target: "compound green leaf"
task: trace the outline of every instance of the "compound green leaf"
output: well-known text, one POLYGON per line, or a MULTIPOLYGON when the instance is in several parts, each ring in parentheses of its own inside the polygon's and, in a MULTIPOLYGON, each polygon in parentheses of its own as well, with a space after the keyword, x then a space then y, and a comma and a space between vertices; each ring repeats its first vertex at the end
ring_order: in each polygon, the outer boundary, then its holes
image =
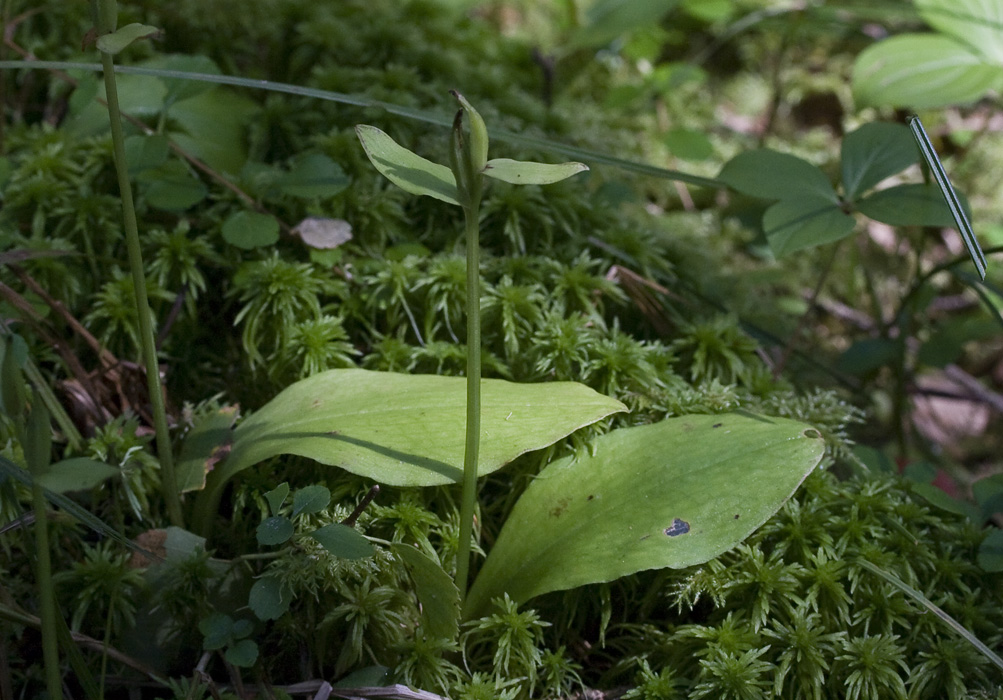
POLYGON ((292 595, 283 589, 283 583, 276 577, 266 576, 255 581, 250 590, 248 606, 260 620, 264 621, 277 619, 287 611, 291 602, 292 595))
POLYGON ((256 531, 257 542, 262 545, 279 545, 289 540, 294 535, 294 527, 291 521, 287 518, 283 516, 270 516, 262 521, 256 531))
POLYGON ((951 38, 935 34, 904 34, 886 39, 865 49, 858 57, 854 66, 852 81, 854 95, 859 107, 872 106, 888 106, 917 109, 932 109, 973 102, 1003 81, 1003 66, 991 64, 965 45, 951 38))
POLYGON ((454 175, 448 167, 434 163, 397 144, 392 138, 380 129, 367 125, 356 125, 356 132, 369 159, 381 174, 406 191, 413 194, 429 196, 459 206, 457 187, 454 175))
POLYGON ((842 182, 846 198, 852 201, 888 177, 896 174, 918 161, 920 155, 909 128, 900 124, 876 122, 865 124, 843 138, 841 153, 842 182))
MULTIPOLYGON (((393 486, 425 486, 460 482, 462 476, 465 436, 466 379, 431 375, 412 375, 351 369, 322 372, 291 385, 236 427, 230 456, 208 476, 208 492, 215 495, 230 476, 265 459, 282 454, 297 454, 393 486)), ((489 474, 521 454, 550 445, 574 431, 627 408, 619 402, 578 383, 567 382, 520 384, 487 378, 482 383, 482 426, 479 475, 489 474)))
POLYGON ((992 62, 1003 65, 1003 5, 995 0, 916 0, 915 5, 920 15, 931 27, 968 45, 992 62))
POLYGON ((838 203, 838 198, 829 180, 819 168, 801 158, 769 149, 755 149, 740 154, 725 164, 718 178, 736 191, 758 198, 776 200, 800 196, 807 193, 828 199, 833 203, 838 203))
POLYGON ((465 619, 481 615, 491 600, 506 593, 518 603, 547 592, 609 581, 647 569, 682 568, 702 563, 736 546, 775 513, 823 458, 824 442, 817 430, 799 422, 744 413, 720 415, 695 415, 673 418, 655 424, 613 431, 595 441, 595 456, 563 459, 548 465, 528 487, 511 512, 467 598, 463 611, 465 619))
POLYGON ((203 200, 209 194, 206 186, 190 172, 186 165, 177 159, 169 159, 159 167, 142 171, 137 176, 137 180, 142 183, 148 183, 143 195, 147 203, 156 208, 171 211, 183 211, 203 200))
POLYGON ((587 171, 588 167, 580 162, 568 162, 560 164, 547 164, 543 163, 519 161, 502 158, 488 161, 483 172, 485 176, 512 184, 521 185, 539 185, 552 184, 568 178, 580 172, 587 171))
POLYGON ((855 225, 854 219, 842 211, 838 203, 831 201, 828 197, 810 193, 805 193, 797 198, 781 200, 767 209, 763 216, 763 227, 772 251, 778 257, 800 250, 837 241, 851 234, 855 225))
MULTIPOLYGON (((955 227, 955 221, 936 184, 911 183, 876 191, 856 204, 859 212, 875 220, 894 226, 918 226, 955 227)), ((968 210, 968 202, 958 195, 964 209, 968 210)))

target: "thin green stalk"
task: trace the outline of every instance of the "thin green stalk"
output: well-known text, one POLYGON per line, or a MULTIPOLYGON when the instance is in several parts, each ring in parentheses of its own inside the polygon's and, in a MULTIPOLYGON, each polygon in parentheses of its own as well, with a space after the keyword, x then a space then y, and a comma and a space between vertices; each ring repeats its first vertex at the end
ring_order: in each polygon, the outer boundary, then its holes
POLYGON ((62 691, 57 632, 57 614, 52 576, 48 532, 47 505, 42 487, 36 483, 32 486, 33 506, 36 520, 34 527, 36 538, 37 572, 38 591, 40 600, 40 615, 42 634, 43 656, 48 694, 51 700, 62 700, 62 691))
POLYGON ((139 325, 142 356, 153 414, 157 449, 162 472, 163 493, 170 522, 177 526, 183 526, 183 519, 163 396, 160 380, 159 367, 152 326, 134 202, 125 158, 123 129, 112 55, 101 52, 113 145, 115 166, 121 195, 129 264, 132 276, 139 325))
POLYGON ((469 574, 470 551, 477 486, 477 469, 479 454, 480 421, 481 347, 479 276, 479 219, 480 189, 479 182, 475 192, 471 193, 469 205, 464 206, 467 268, 466 282, 467 290, 467 392, 466 437, 460 521, 459 543, 457 557, 456 584, 460 592, 460 605, 465 599, 469 574))

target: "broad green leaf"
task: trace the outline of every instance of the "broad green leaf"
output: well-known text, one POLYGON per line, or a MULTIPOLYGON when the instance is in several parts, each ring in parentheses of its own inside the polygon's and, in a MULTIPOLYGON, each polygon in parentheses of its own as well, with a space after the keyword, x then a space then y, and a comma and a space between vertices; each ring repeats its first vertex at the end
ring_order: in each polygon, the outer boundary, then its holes
POLYGON ((776 200, 810 194, 827 199, 832 203, 838 203, 838 198, 829 180, 819 168, 798 157, 768 149, 757 149, 742 153, 726 163, 718 178, 736 191, 758 198, 776 200))
MULTIPOLYGON (((892 187, 875 192, 856 203, 859 212, 875 220, 894 226, 918 226, 955 227, 955 221, 936 184, 911 183, 892 187)), ((967 201, 961 199, 963 208, 968 209, 967 201)))
POLYGON ((977 556, 977 563, 984 570, 988 572, 996 572, 1003 571, 1003 530, 994 527, 985 538, 980 545, 977 556))
POLYGON ((588 169, 586 165, 576 162, 570 162, 559 164, 553 164, 519 161, 503 158, 489 160, 483 172, 485 176, 512 184, 523 185, 542 185, 556 183, 588 169))
POLYGON ((1003 513, 1003 474, 998 473, 980 479, 972 484, 972 492, 977 504, 982 512, 983 518, 987 519, 996 513, 1003 513))
POLYGON ((167 138, 159 133, 149 135, 133 135, 126 138, 124 144, 129 173, 133 177, 140 172, 160 167, 167 161, 169 148, 167 138))
POLYGON ((916 0, 915 5, 920 15, 931 27, 964 43, 993 62, 1003 65, 1003 4, 995 0, 916 0))
POLYGON ((186 477, 179 482, 180 493, 203 489, 205 485, 205 477, 229 451, 233 428, 239 409, 235 406, 224 406, 208 414, 197 416, 194 424, 185 436, 177 464, 177 473, 186 477))
POLYGON ((212 613, 210 616, 201 620, 198 625, 199 630, 204 636, 203 648, 209 651, 216 650, 221 648, 231 641, 232 637, 232 626, 233 622, 229 615, 221 613, 212 613))
POLYGON ((276 577, 265 576, 255 581, 250 590, 248 605, 257 617, 263 621, 278 619, 288 610, 292 597, 290 593, 283 590, 282 582, 276 577))
POLYGON ((528 487, 511 512, 467 598, 463 612, 466 619, 483 614, 490 600, 505 593, 520 603, 540 594, 615 579, 648 569, 683 568, 705 562, 736 546, 775 513, 823 458, 824 442, 817 430, 799 422, 744 413, 720 415, 696 415, 674 418, 650 425, 613 431, 595 441, 595 457, 566 458, 548 465, 528 487))
POLYGON ((169 135, 184 151, 196 157, 217 171, 234 175, 240 173, 247 160, 247 143, 246 126, 261 110, 251 99, 222 88, 202 92, 176 102, 169 107, 168 115, 172 129, 169 135))
POLYGON ((294 533, 294 527, 291 521, 287 518, 283 516, 270 516, 262 521, 256 531, 257 540, 259 544, 271 546, 283 544, 291 538, 294 533))
POLYGON ((587 11, 585 24, 571 37, 570 48, 599 47, 626 33, 655 24, 666 14, 677 5, 677 0, 645 0, 641 2, 634 0, 595 0, 587 11))
POLYGON ((842 355, 837 362, 836 367, 838 371, 858 376, 866 375, 876 371, 883 366, 893 364, 902 352, 902 345, 895 340, 884 338, 868 338, 854 342, 842 355))
POLYGON ((248 639, 241 639, 227 648, 224 654, 225 660, 234 666, 243 667, 249 667, 253 666, 258 656, 258 648, 255 641, 248 639))
POLYGON ((309 534, 326 550, 333 555, 345 559, 360 559, 374 556, 375 550, 371 543, 355 529, 346 525, 338 523, 333 523, 320 528, 309 534))
POLYGON ((841 150, 842 183, 846 198, 852 201, 888 177, 898 173, 919 160, 919 152, 908 127, 900 124, 875 122, 866 124, 846 136, 843 140, 841 150))
POLYGON ((264 494, 264 496, 269 505, 270 511, 273 515, 277 515, 280 509, 291 491, 288 482, 282 482, 278 486, 264 494))
MULTIPOLYGON (((461 480, 465 440, 466 379, 459 377, 401 374, 350 369, 323 372, 292 384, 236 428, 230 457, 210 474, 205 499, 214 502, 222 486, 235 474, 263 460, 282 454, 301 455, 392 486, 422 486, 457 483, 461 480)), ((489 474, 525 452, 545 447, 578 429, 626 409, 621 403, 580 384, 569 382, 520 384, 487 378, 482 383, 482 427, 479 475, 489 474)))
POLYGON ((854 219, 842 211, 838 203, 834 203, 827 197, 805 192, 799 198, 783 199, 767 209, 763 216, 763 227, 772 251, 778 257, 803 249, 834 242, 851 234, 855 225, 854 219))
POLYGON ((158 35, 161 31, 156 27, 135 23, 131 23, 109 34, 104 34, 98 38, 96 44, 99 51, 113 55, 118 53, 137 40, 158 35))
POLYGON ((182 211, 202 201, 208 195, 208 190, 201 180, 193 175, 184 163, 176 159, 170 159, 157 168, 143 171, 137 175, 137 180, 147 185, 143 195, 148 204, 156 208, 171 211, 182 211))
POLYGON ((277 220, 270 215, 246 210, 240 210, 229 216, 223 224, 222 229, 223 238, 230 244, 246 250, 274 245, 279 239, 279 232, 280 228, 277 220))
POLYGON ((292 517, 295 517, 300 514, 311 514, 319 512, 326 508, 330 502, 331 496, 330 492, 326 487, 319 485, 312 485, 300 489, 294 494, 292 517))
POLYGON ((455 639, 458 633, 460 605, 459 591, 452 579, 441 566, 415 547, 404 543, 396 543, 391 546, 391 551, 402 560, 408 569, 415 587, 415 593, 421 606, 422 630, 431 636, 446 639, 455 639))
POLYGON ((56 493, 65 493, 90 489, 110 478, 122 474, 119 470, 112 466, 92 459, 80 457, 67 459, 50 466, 46 472, 40 476, 36 477, 36 481, 45 488, 56 493))
POLYGON ((700 161, 710 158, 714 152, 713 145, 705 133, 699 130, 683 128, 673 128, 666 135, 664 141, 672 155, 683 160, 700 161))
POLYGON ((277 185, 284 194, 307 199, 332 197, 345 189, 350 181, 348 177, 337 163, 327 156, 319 153, 310 153, 296 160, 288 173, 279 178, 277 185))
MULTIPOLYGON (((206 75, 222 75, 222 72, 213 60, 203 55, 173 54, 169 55, 158 55, 144 61, 140 64, 143 68, 156 70, 188 72, 206 75)), ((187 99, 214 89, 212 83, 200 80, 181 78, 173 78, 165 76, 160 78, 168 89, 165 98, 165 104, 169 106, 181 100, 187 99)))
POLYGON ((883 40, 865 49, 856 60, 852 77, 854 95, 859 107, 872 106, 888 106, 917 109, 931 109, 974 102, 1003 81, 1003 66, 988 63, 966 46, 951 38, 935 34, 903 34, 883 40))
POLYGON ((375 127, 364 125, 356 125, 356 132, 369 159, 381 174, 406 191, 413 194, 430 196, 452 204, 459 205, 457 188, 454 175, 448 167, 434 163, 397 144, 389 135, 375 127))

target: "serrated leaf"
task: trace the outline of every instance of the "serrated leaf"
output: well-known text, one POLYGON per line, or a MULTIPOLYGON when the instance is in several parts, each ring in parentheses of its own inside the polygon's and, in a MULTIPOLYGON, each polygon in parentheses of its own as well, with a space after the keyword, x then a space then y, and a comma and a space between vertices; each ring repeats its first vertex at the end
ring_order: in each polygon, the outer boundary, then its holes
POLYGON ((456 639, 459 627, 460 599, 459 591, 452 579, 441 566, 415 547, 404 543, 394 543, 390 549, 406 564, 415 587, 415 594, 421 606, 422 630, 430 636, 446 639, 456 639))
POLYGON ((570 162, 559 164, 549 164, 533 162, 517 161, 503 158, 489 160, 483 172, 485 176, 512 184, 521 185, 542 185, 556 183, 588 169, 586 165, 576 162, 570 162))
POLYGON ((278 241, 280 228, 277 220, 272 216, 248 210, 240 210, 230 215, 223 224, 222 229, 223 238, 230 244, 245 250, 274 245, 278 241))
POLYGON ((111 478, 122 474, 118 469, 110 465, 87 458, 80 457, 67 459, 50 466, 44 474, 36 477, 36 481, 44 487, 56 493, 65 493, 90 489, 111 478))
POLYGON ((294 527, 291 521, 287 518, 283 516, 272 516, 263 520, 256 530, 256 535, 258 543, 262 545, 272 546, 282 544, 289 540, 294 533, 294 527))
MULTIPOLYGON (((208 477, 216 489, 234 474, 265 459, 281 454, 294 454, 339 467, 384 484, 399 486, 426 486, 460 482, 462 475, 465 435, 466 379, 459 377, 402 374, 350 369, 325 371, 291 385, 236 428, 233 448, 225 463, 208 477)), ((482 380, 482 430, 479 475, 489 474, 523 453, 544 447, 580 428, 626 408, 620 402, 600 394, 583 385, 570 382, 520 384, 494 379, 482 380)))
POLYGON ((920 154, 908 127, 900 124, 876 122, 865 124, 843 138, 841 150, 842 183, 846 198, 852 201, 885 179, 900 172, 919 160, 920 154))
POLYGON ((491 600, 505 593, 520 603, 543 593, 612 580, 644 570, 687 567, 702 563, 736 546, 774 514, 819 463, 824 453, 825 444, 817 430, 796 421, 741 413, 721 415, 697 415, 672 418, 656 424, 613 431, 594 441, 595 456, 569 457, 550 464, 531 482, 509 515, 465 602, 463 613, 466 620, 482 614, 491 600))
POLYGON ((774 200, 798 197, 806 193, 838 204, 838 198, 829 180, 819 168, 798 157, 768 149, 755 149, 740 154, 725 164, 718 178, 736 191, 758 198, 774 200))
POLYGON ((932 109, 974 102, 1003 81, 1003 67, 989 63, 965 45, 951 38, 935 34, 903 34, 883 40, 865 49, 856 59, 852 76, 853 91, 858 107, 873 106, 888 106, 917 109, 932 109))
POLYGON ((117 54, 137 40, 160 35, 160 30, 156 27, 137 23, 133 23, 122 27, 114 32, 100 36, 96 43, 98 50, 107 54, 117 54))
POLYGON ((300 514, 311 514, 319 512, 326 508, 330 502, 331 496, 330 492, 326 487, 319 485, 312 485, 297 490, 293 502, 292 518, 300 514))
POLYGON ((430 161, 396 143, 389 135, 377 128, 367 125, 356 125, 356 131, 368 158, 381 174, 406 191, 413 194, 429 196, 459 206, 457 186, 454 175, 448 167, 430 161))
POLYGON ((827 197, 804 192, 799 198, 783 199, 767 209, 763 216, 763 228, 772 251, 778 258, 799 250, 837 241, 851 234, 855 225, 854 219, 842 211, 838 203, 834 203, 827 197))
POLYGON ((290 594, 284 593, 282 583, 277 577, 266 576, 257 580, 251 587, 248 604, 254 614, 262 621, 275 620, 282 616, 288 609, 292 598, 290 594))
POLYGON ((333 523, 318 529, 309 535, 322 545, 327 551, 335 556, 346 559, 359 559, 371 557, 375 554, 375 550, 370 542, 354 528, 338 523, 333 523))
MULTIPOLYGON (((856 203, 859 212, 875 220, 894 226, 920 226, 951 227, 955 226, 955 221, 936 184, 911 183, 892 187, 875 192, 856 203)), ((961 200, 963 208, 968 209, 967 201, 961 200)))

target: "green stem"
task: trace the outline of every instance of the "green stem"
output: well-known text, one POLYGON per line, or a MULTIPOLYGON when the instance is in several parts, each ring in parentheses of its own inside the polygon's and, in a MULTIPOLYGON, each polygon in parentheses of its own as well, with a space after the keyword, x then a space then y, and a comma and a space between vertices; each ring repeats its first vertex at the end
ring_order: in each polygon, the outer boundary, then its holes
POLYGON ((62 700, 62 691, 57 632, 57 615, 52 575, 48 533, 47 506, 42 487, 35 482, 32 487, 33 505, 36 520, 34 526, 36 537, 37 563, 37 578, 40 601, 40 615, 42 634, 43 656, 48 694, 51 700, 62 700))
POLYGON ((162 471, 163 493, 171 523, 180 527, 183 523, 179 492, 174 465, 153 331, 135 209, 125 156, 123 129, 112 55, 101 53, 113 144, 114 158, 122 202, 124 224, 129 262, 132 277, 140 331, 141 350, 153 414, 158 455, 162 471))
POLYGON ((479 261, 479 211, 481 191, 480 175, 476 174, 464 208, 467 270, 466 280, 467 294, 467 392, 466 437, 459 537, 457 556, 456 584, 459 590, 461 607, 466 595, 470 560, 470 547, 473 529, 473 518, 476 499, 480 428, 481 351, 479 261))

